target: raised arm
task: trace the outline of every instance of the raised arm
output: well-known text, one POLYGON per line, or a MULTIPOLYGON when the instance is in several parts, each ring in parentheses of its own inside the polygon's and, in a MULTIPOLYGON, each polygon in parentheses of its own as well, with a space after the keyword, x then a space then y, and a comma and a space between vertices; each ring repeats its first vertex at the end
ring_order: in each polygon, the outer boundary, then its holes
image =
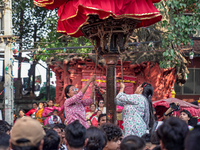
POLYGON ((84 86, 80 91, 84 94, 89 86, 91 82, 95 81, 96 77, 96 75, 91 76, 90 78, 84 86))
POLYGON ((139 104, 139 100, 141 96, 140 94, 125 94, 124 91, 125 86, 124 83, 120 83, 120 90, 118 94, 115 99, 115 101, 116 105, 123 106, 127 104, 134 105, 135 105, 139 104))
POLYGON ((84 99, 82 102, 83 105, 86 106, 90 106, 88 105, 92 104, 94 97, 95 88, 95 84, 93 83, 92 91, 90 97, 91 98, 84 99))

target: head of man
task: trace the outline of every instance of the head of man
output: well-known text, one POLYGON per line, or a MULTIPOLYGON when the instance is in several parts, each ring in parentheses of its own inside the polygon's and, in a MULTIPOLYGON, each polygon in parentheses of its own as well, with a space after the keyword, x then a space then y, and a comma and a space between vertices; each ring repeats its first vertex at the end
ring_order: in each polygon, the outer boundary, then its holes
POLYGON ((60 138, 56 131, 52 130, 54 129, 50 129, 46 131, 46 136, 45 134, 44 139, 43 150, 58 150, 60 141, 60 138))
POLYGON ((4 132, 0 132, 0 150, 9 150, 9 142, 10 136, 4 132))
POLYGON ((22 149, 31 150, 42 150, 43 144, 43 139, 45 135, 45 133, 39 122, 40 121, 35 120, 30 117, 24 117, 19 119, 15 122, 15 123, 11 131, 11 135, 10 142, 11 148, 14 150, 22 149))
POLYGON ((99 126, 103 125, 104 124, 108 121, 108 116, 105 114, 100 114, 98 118, 98 122, 99 126))
POLYGON ((60 137, 61 139, 62 133, 60 128, 57 124, 53 126, 53 130, 57 132, 57 133, 60 137))
POLYGON ((185 150, 199 150, 200 148, 200 143, 199 145, 200 137, 200 125, 196 125, 198 126, 195 126, 193 130, 189 132, 190 133, 186 136, 185 143, 185 150))
POLYGON ((11 127, 6 121, 2 120, 0 120, 0 132, 3 132, 9 135, 10 133, 11 127))
POLYGON ((69 149, 73 148, 74 150, 77 149, 83 149, 83 148, 87 143, 86 132, 86 128, 77 120, 76 120, 70 124, 66 126, 65 131, 65 141, 67 148, 68 149, 69 149))
POLYGON ((120 148, 120 146, 122 138, 122 133, 121 129, 117 126, 113 124, 109 123, 107 123, 103 124, 100 128, 102 130, 103 130, 106 135, 107 139, 107 143, 105 147, 104 146, 104 150, 119 150, 120 148))
POLYGON ((141 138, 137 136, 133 135, 130 135, 126 137, 122 140, 120 147, 120 150, 145 150, 145 141, 141 138))
POLYGON ((163 124, 158 128, 157 133, 158 136, 160 140, 161 148, 163 150, 183 150, 184 148, 184 141, 187 134, 189 130, 188 131, 188 126, 184 121, 179 119, 180 118, 173 117, 168 118, 170 119, 165 120, 163 124))
POLYGON ((179 118, 184 121, 188 124, 188 122, 191 118, 191 113, 189 111, 185 110, 182 110, 181 109, 180 114, 179 118))
POLYGON ((85 148, 85 150, 103 150, 103 149, 105 146, 107 142, 105 133, 101 130, 99 128, 93 127, 91 127, 87 129, 87 133, 86 133, 88 140, 87 144, 85 148))
POLYGON ((32 105, 33 109, 37 109, 37 102, 33 102, 32 105))

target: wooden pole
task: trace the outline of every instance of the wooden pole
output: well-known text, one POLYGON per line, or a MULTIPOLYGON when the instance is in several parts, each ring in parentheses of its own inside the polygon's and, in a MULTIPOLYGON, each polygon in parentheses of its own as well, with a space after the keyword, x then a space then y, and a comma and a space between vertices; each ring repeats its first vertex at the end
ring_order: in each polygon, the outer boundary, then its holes
POLYGON ((102 56, 104 57, 106 64, 106 101, 106 113, 109 117, 111 122, 112 123, 116 124, 117 123, 116 112, 116 106, 114 100, 116 96, 116 65, 118 61, 118 54, 106 54, 102 56))

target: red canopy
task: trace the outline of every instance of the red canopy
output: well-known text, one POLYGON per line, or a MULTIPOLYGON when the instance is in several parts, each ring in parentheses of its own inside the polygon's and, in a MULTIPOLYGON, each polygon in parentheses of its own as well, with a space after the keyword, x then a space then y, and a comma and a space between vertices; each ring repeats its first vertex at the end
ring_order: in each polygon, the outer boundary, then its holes
POLYGON ((158 116, 162 117, 163 113, 169 108, 169 104, 173 102, 178 102, 180 103, 180 107, 182 111, 183 109, 188 110, 191 114, 191 115, 196 117, 200 117, 200 107, 198 106, 187 102, 176 98, 167 98, 169 99, 165 99, 156 101, 153 102, 153 106, 156 110, 156 112, 158 115, 158 116))
POLYGON ((35 4, 41 7, 44 7, 48 9, 52 9, 58 7, 59 7, 58 14, 59 18, 57 26, 57 32, 68 34, 68 35, 76 37, 83 36, 83 35, 80 29, 82 26, 88 23, 89 15, 98 15, 100 19, 106 19, 111 16, 115 19, 128 18, 130 18, 135 19, 141 21, 137 24, 136 28, 149 26, 161 20, 162 16, 153 4, 153 2, 158 2, 161 0, 69 0, 34 0, 35 4))
POLYGON ((63 3, 69 1, 67 0, 34 0, 34 4, 40 7, 44 7, 44 8, 52 10, 56 8, 59 8, 63 3))

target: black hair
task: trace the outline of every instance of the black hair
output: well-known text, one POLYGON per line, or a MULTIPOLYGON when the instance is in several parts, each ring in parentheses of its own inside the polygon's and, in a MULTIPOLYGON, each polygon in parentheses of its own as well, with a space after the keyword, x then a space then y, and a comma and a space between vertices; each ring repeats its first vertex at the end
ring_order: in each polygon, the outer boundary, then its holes
POLYGON ((38 103, 37 102, 33 102, 32 105, 35 104, 38 106, 38 103))
POLYGON ((38 102, 38 106, 40 103, 44 105, 44 102, 38 102))
POLYGON ((158 145, 151 150, 161 150, 161 149, 160 145, 158 145))
POLYGON ((143 134, 141 138, 146 142, 147 142, 147 143, 151 141, 151 135, 147 133, 146 133, 144 134, 143 134))
POLYGON ((153 108, 151 99, 152 97, 154 92, 153 87, 152 85, 146 82, 145 81, 142 85, 143 89, 142 95, 145 96, 148 101, 149 105, 149 114, 150 112, 149 119, 149 126, 148 124, 149 129, 152 129, 153 127, 154 122, 155 120, 154 121, 153 108))
POLYGON ((54 126, 57 126, 61 129, 65 129, 66 125, 62 123, 59 123, 54 126))
POLYGON ((184 148, 184 140, 189 130, 188 131, 188 126, 185 121, 182 120, 178 118, 174 117, 170 117, 169 119, 165 120, 163 124, 158 128, 157 133, 157 134, 159 138, 162 142, 165 149, 166 148, 168 150, 183 150, 184 148))
MULTIPOLYGON (((100 120, 102 117, 106 116, 106 120, 108 120, 108 117, 107 114, 100 114, 98 118, 98 122, 100 122, 100 120)), ((107 122, 107 121, 106 122, 107 122)))
POLYGON ((25 115, 26 113, 24 109, 20 109, 19 112, 22 111, 25 115))
POLYGON ((58 110, 56 109, 55 109, 51 112, 57 112, 58 114, 58 110))
POLYGON ((37 143, 36 146, 17 146, 11 143, 12 147, 12 150, 38 150, 38 149, 40 145, 40 143, 41 141, 37 143))
POLYGON ((70 147, 77 148, 82 148, 84 146, 86 138, 86 128, 77 120, 76 120, 70 124, 66 126, 65 131, 65 138, 70 147))
POLYGON ((151 137, 150 139, 152 144, 159 145, 160 143, 159 137, 158 136, 156 132, 154 132, 156 131, 152 132, 151 137))
POLYGON ((190 119, 192 117, 190 112, 187 110, 184 109, 179 112, 182 113, 183 112, 187 114, 190 119))
POLYGON ((94 105, 96 109, 96 106, 93 102, 91 105, 90 103, 90 108, 93 104, 94 105))
POLYGON ((99 102, 102 101, 104 102, 103 98, 102 100, 101 98, 98 102, 98 108, 99 106, 99 102))
POLYGON ((107 142, 106 136, 104 132, 101 132, 103 131, 95 127, 91 127, 87 129, 86 137, 88 138, 88 142, 85 148, 85 150, 104 150, 102 149, 106 146, 107 142))
POLYGON ((60 138, 56 131, 52 130, 54 129, 50 129, 46 131, 46 136, 45 134, 44 139, 43 150, 58 150, 59 145, 60 141, 60 138))
POLYGON ((50 127, 53 129, 58 129, 58 127, 61 131, 62 132, 63 132, 66 126, 66 125, 62 123, 57 123, 59 124, 54 124, 50 127))
POLYGON ((118 126, 111 123, 106 123, 104 124, 99 128, 104 131, 106 135, 108 141, 115 140, 117 137, 117 139, 121 138, 122 134, 121 128, 118 127, 118 126))
POLYGON ((85 120, 88 121, 90 121, 92 127, 92 121, 89 119, 85 120))
POLYGON ((74 85, 69 85, 67 86, 66 86, 65 90, 65 94, 67 98, 71 98, 66 94, 69 93, 69 90, 71 86, 72 86, 74 85))
POLYGON ((191 113, 187 110, 184 109, 180 111, 180 114, 183 112, 187 114, 190 119, 188 121, 188 125, 195 126, 197 123, 197 119, 193 118, 192 117, 191 113))
POLYGON ((141 138, 137 136, 133 135, 130 135, 126 137, 122 140, 120 147, 120 150, 143 150, 145 146, 145 141, 141 138))
POLYGON ((0 132, 0 149, 7 149, 9 146, 9 142, 10 136, 4 132, 0 132))
POLYGON ((54 104, 54 100, 50 99, 51 100, 47 100, 49 101, 47 102, 52 101, 54 104))
POLYGON ((200 125, 197 125, 197 127, 196 125, 192 131, 190 131, 185 140, 185 150, 199 150, 200 148, 200 143, 199 145, 200 137, 200 125))
POLYGON ((0 120, 0 132, 2 132, 6 133, 6 132, 11 130, 11 126, 5 121, 4 120, 0 120))

